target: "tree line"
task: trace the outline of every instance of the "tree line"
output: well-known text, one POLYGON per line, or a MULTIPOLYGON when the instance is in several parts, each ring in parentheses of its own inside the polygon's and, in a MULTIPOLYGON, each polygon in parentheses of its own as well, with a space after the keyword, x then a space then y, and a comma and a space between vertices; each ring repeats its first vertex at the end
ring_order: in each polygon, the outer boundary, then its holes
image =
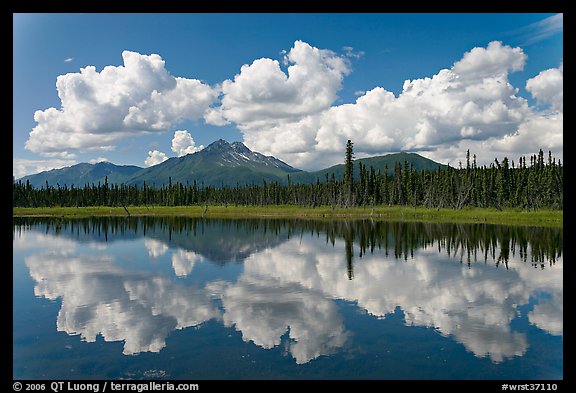
POLYGON ((409 161, 396 162, 390 174, 387 165, 383 171, 360 163, 355 166, 353 160, 353 143, 349 140, 346 147, 344 176, 337 178, 333 172, 311 184, 293 183, 288 176, 287 184, 264 181, 260 184, 215 187, 199 184, 195 181, 185 184, 179 182, 157 187, 144 184, 140 186, 120 184, 99 183, 78 187, 56 184, 35 188, 28 182, 13 182, 13 207, 22 207, 149 206, 221 205, 246 206, 291 205, 303 207, 331 206, 337 208, 394 205, 433 208, 461 209, 466 207, 495 208, 499 210, 506 208, 539 209, 563 209, 563 165, 549 152, 546 160, 542 150, 531 156, 528 163, 526 157, 520 157, 517 164, 506 157, 500 161, 496 158, 490 165, 477 166, 476 156, 467 151, 465 165, 459 164, 458 168, 440 165, 436 170, 416 170, 409 161), (355 168, 360 172, 354 175, 355 168))

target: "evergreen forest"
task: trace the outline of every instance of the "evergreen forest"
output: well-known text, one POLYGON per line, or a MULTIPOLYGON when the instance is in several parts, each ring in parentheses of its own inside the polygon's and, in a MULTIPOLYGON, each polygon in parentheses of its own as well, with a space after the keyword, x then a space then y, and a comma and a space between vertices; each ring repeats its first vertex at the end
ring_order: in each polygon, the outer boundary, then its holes
POLYGON ((393 170, 376 170, 361 164, 354 166, 353 142, 349 140, 346 147, 344 175, 338 179, 333 172, 310 184, 299 183, 288 180, 285 184, 264 181, 260 184, 215 187, 194 181, 184 184, 177 182, 157 187, 150 186, 145 183, 141 186, 110 184, 106 181, 79 188, 65 185, 34 187, 28 182, 13 182, 13 207, 75 207, 98 206, 169 206, 203 205, 248 206, 290 205, 302 207, 331 206, 335 208, 392 205, 432 208, 460 209, 470 207, 503 209, 510 208, 563 210, 563 168, 561 162, 548 153, 546 158, 542 150, 527 159, 521 156, 517 163, 505 157, 500 162, 496 157, 490 165, 476 165, 476 156, 466 152, 466 161, 455 168, 448 165, 434 170, 415 170, 408 161, 395 163, 393 170))

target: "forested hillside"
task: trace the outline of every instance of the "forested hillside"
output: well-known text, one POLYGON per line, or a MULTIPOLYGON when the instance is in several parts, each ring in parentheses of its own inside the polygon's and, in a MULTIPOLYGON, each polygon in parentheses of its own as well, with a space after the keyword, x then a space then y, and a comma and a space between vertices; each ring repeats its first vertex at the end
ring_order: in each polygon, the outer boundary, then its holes
POLYGON ((349 141, 345 157, 344 170, 342 176, 326 172, 323 179, 312 183, 296 183, 289 179, 287 184, 265 181, 260 185, 226 186, 222 187, 204 186, 195 182, 189 185, 171 181, 160 187, 150 187, 145 181, 142 186, 110 184, 106 182, 80 188, 63 186, 35 188, 29 183, 17 182, 13 184, 13 207, 78 206, 106 206, 161 205, 166 206, 212 204, 242 206, 293 205, 305 207, 325 206, 344 207, 384 205, 422 206, 428 208, 446 208, 461 209, 468 206, 486 208, 563 209, 563 166, 549 152, 546 160, 542 150, 526 159, 522 156, 517 163, 505 157, 488 165, 478 166, 475 157, 467 153, 466 162, 457 168, 440 166, 434 170, 418 170, 406 161, 402 164, 396 162, 393 168, 378 171, 361 163, 356 167, 353 160, 353 143, 349 141))

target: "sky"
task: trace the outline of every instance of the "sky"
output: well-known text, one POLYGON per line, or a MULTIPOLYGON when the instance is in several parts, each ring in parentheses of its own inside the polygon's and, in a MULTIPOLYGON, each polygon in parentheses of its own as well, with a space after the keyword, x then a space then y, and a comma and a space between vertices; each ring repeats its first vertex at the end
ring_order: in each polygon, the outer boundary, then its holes
POLYGON ((134 14, 14 13, 13 18, 13 172, 14 178, 78 163, 108 161, 118 165, 150 166, 172 157, 193 153, 219 139, 243 142, 252 150, 276 157, 299 169, 318 170, 344 161, 346 140, 353 140, 355 158, 411 151, 456 168, 470 150, 480 165, 489 165, 494 159, 528 157, 542 149, 563 162, 563 14, 539 13, 374 13, 134 14))

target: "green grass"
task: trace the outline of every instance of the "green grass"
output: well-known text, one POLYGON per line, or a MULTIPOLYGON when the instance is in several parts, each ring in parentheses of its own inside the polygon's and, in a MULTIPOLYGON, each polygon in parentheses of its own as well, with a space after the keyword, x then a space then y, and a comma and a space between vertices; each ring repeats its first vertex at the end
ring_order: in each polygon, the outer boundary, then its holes
MULTIPOLYGON (((518 209, 510 209, 499 211, 495 209, 468 208, 460 210, 446 209, 429 209, 420 207, 388 206, 348 208, 317 207, 313 208, 290 206, 268 206, 264 207, 244 206, 215 206, 209 205, 207 209, 203 206, 178 206, 174 207, 158 206, 129 206, 128 210, 131 216, 175 216, 221 218, 238 218, 261 217, 318 219, 358 219, 369 218, 375 220, 404 221, 482 223, 517 225, 550 226, 563 227, 563 212, 556 210, 548 210, 526 211, 518 209)), ((13 208, 13 216, 79 217, 102 216, 128 216, 123 207, 85 207, 81 208, 69 207, 55 208, 13 208)))

